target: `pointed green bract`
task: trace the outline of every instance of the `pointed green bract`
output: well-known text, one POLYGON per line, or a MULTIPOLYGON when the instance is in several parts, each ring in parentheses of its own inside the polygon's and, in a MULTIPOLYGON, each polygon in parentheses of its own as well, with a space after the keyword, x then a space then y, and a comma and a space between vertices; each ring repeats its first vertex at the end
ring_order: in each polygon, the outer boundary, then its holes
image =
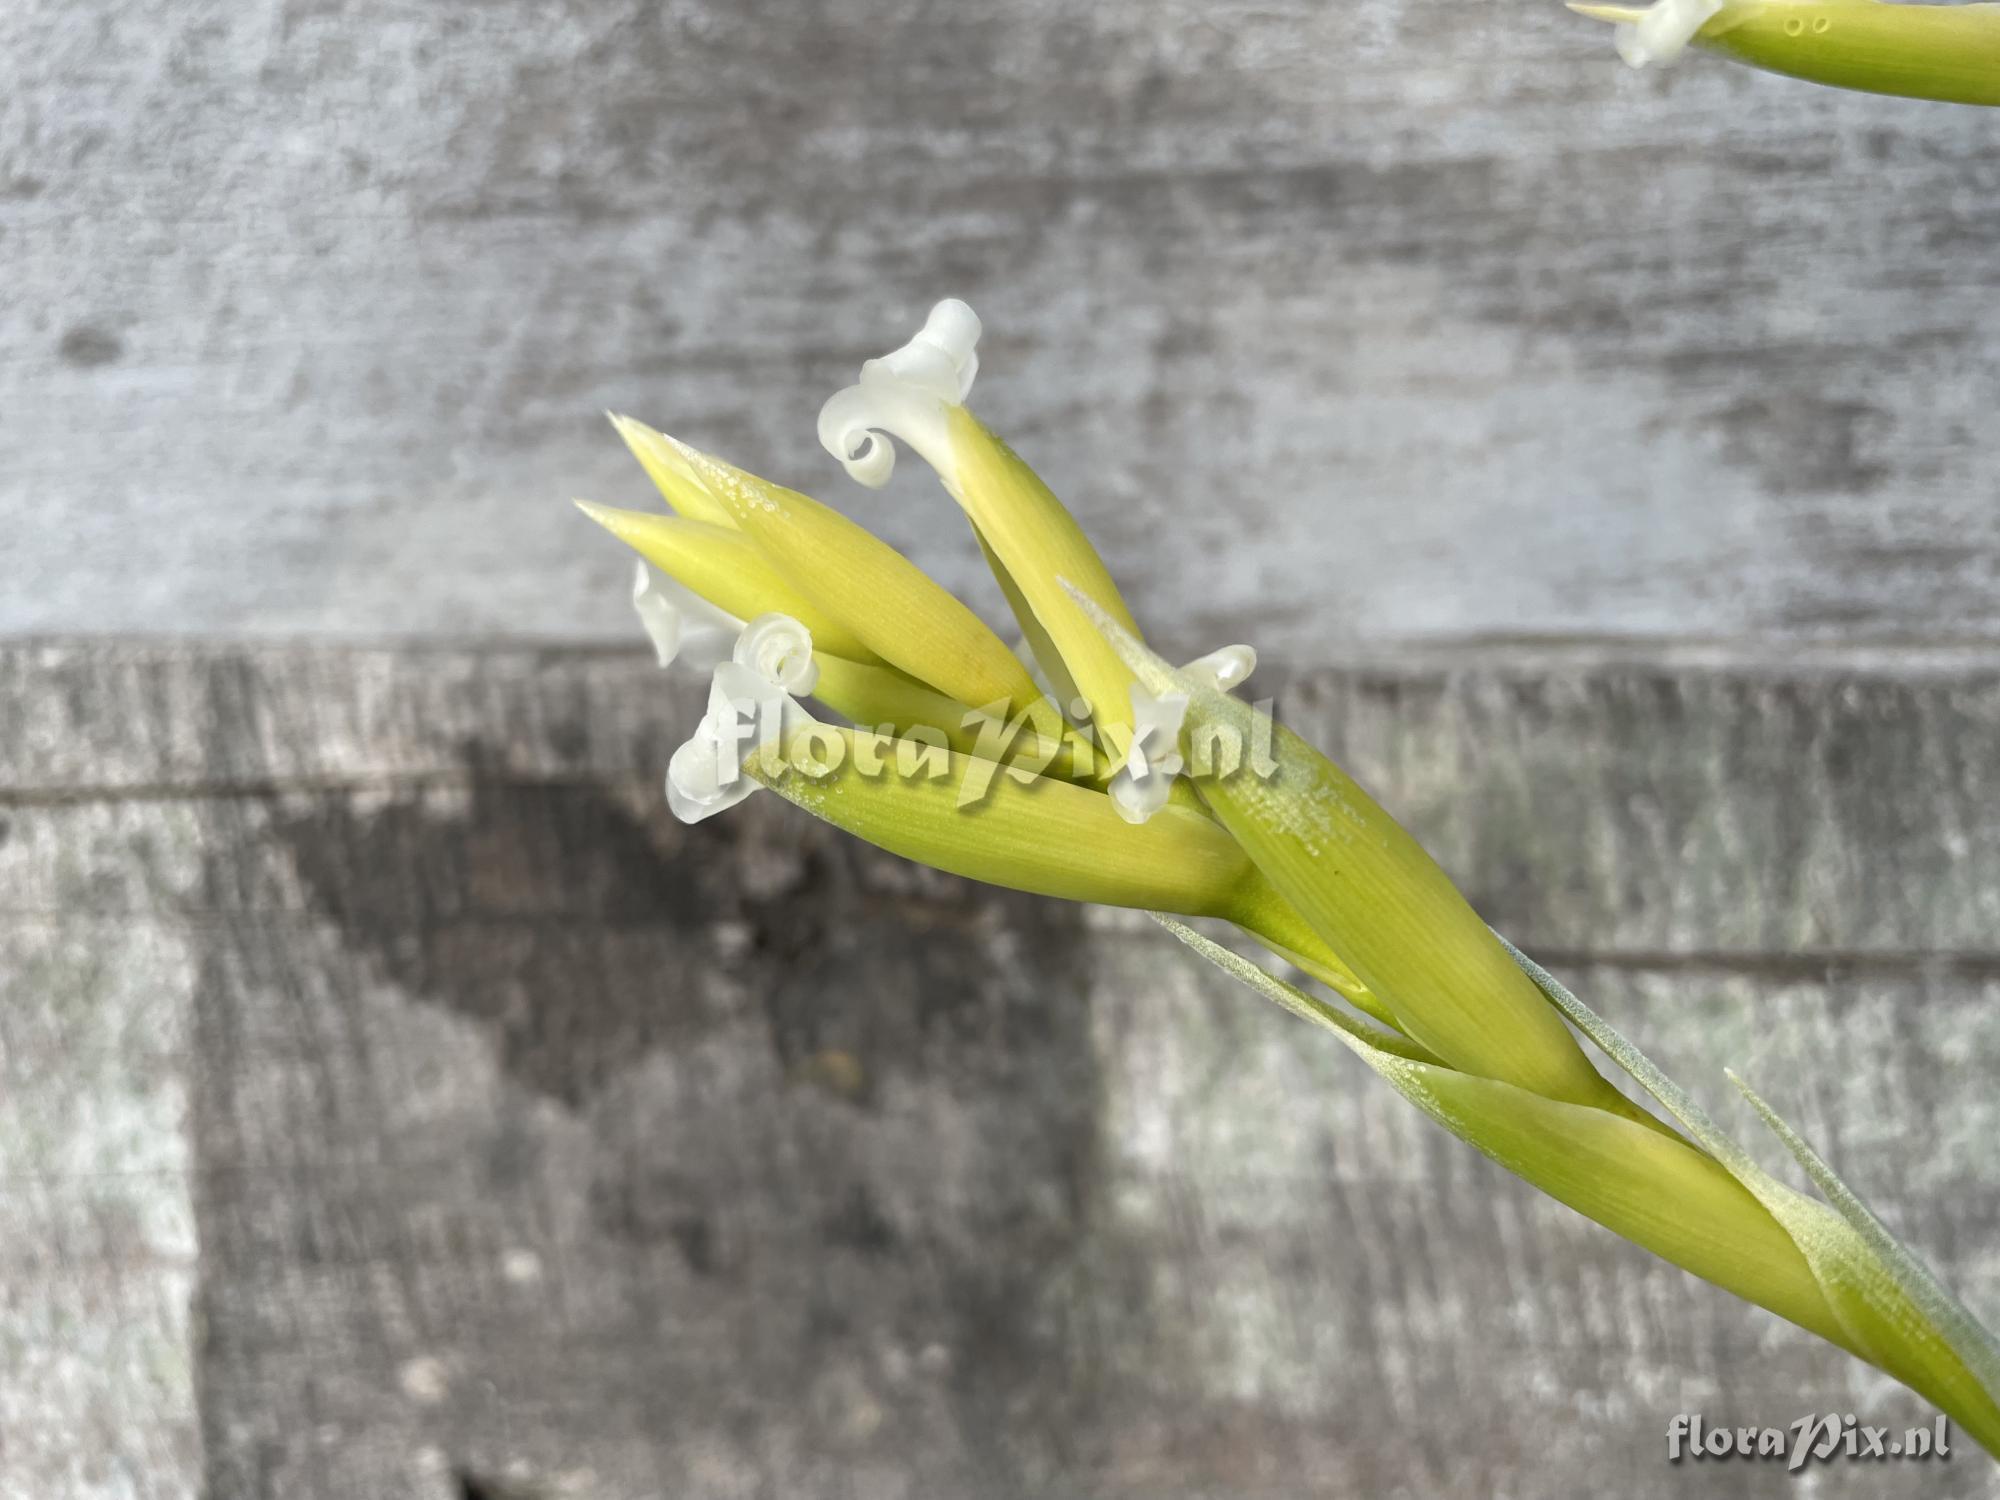
POLYGON ((1733 0, 1697 34, 1696 45, 1762 69, 1845 89, 1968 104, 2000 105, 2000 5, 1884 3, 1880 0, 1733 0))
MULTIPOLYGON (((2000 6, 1992 3, 1946 4, 1887 3, 1883 0, 1726 0, 1719 11, 1704 22, 1693 38, 1694 45, 1767 71, 1844 89, 1955 103, 2000 106, 2000 6)), ((1569 0, 1569 9, 1594 19, 1627 26, 1639 24, 1648 7, 1583 0, 1569 0)))
POLYGON ((1096 789, 995 764, 939 747, 926 757, 921 747, 865 729, 820 724, 774 756, 747 760, 746 768, 757 780, 810 813, 879 847, 934 868, 992 884, 1058 898, 1229 920, 1289 956, 1368 1010, 1377 1003, 1258 873, 1240 847, 1210 817, 1169 806, 1142 825, 1120 819, 1107 796, 1096 789), (807 775, 796 767, 831 762, 827 775, 807 775), (982 789, 968 806, 966 787, 982 789))
POLYGON ((1125 823, 1100 791, 1043 776, 1026 778, 960 753, 940 751, 931 762, 937 774, 898 768, 898 754, 911 755, 896 739, 866 730, 821 725, 814 737, 836 736, 843 744, 829 755, 812 746, 788 745, 780 763, 752 760, 748 768, 765 785, 809 812, 892 852, 936 868, 997 885, 1068 899, 1208 916, 1232 917, 1254 872, 1244 854, 1212 820, 1172 809, 1142 826, 1125 823), (831 775, 816 779, 792 768, 814 756, 838 761, 831 775), (968 784, 987 789, 971 806, 964 801, 968 784))
POLYGON ((1042 696, 1018 658, 969 608, 867 529, 806 496, 754 476, 694 450, 682 448, 687 463, 739 526, 800 589, 863 640, 876 656, 961 703, 978 708, 1003 702, 1012 713, 1028 708, 1042 696))
POLYGON ((972 521, 983 546, 1000 565, 995 572, 1039 657, 1048 649, 1060 658, 1064 675, 1090 706, 1098 727, 1130 725, 1129 685, 1133 676, 1072 600, 1063 579, 1135 636, 1138 630, 1106 567, 1077 522, 1032 469, 963 406, 951 406, 944 413, 950 435, 954 494, 972 521))
POLYGON ((632 511, 577 501, 578 508, 653 565, 721 609, 746 621, 771 612, 790 616, 808 627, 816 647, 859 662, 879 663, 871 649, 841 621, 808 597, 740 531, 674 516, 632 511))
POLYGON ((1173 667, 1078 595, 1080 606, 1148 692, 1187 694, 1186 733, 1214 724, 1243 744, 1270 742, 1276 767, 1264 775, 1252 768, 1195 783, 1203 800, 1273 884, 1397 1019, 1404 1031, 1458 1069, 1519 1085, 1547 1098, 1642 1115, 1593 1068, 1564 1023, 1421 846, 1335 764, 1284 727, 1258 722, 1258 711, 1173 667))
POLYGON ((975 524, 972 529, 975 540, 1021 631, 1029 652, 1047 680, 1059 706, 1066 709, 1082 695, 1054 642, 1006 567, 975 524))
POLYGON ((677 445, 660 433, 632 418, 608 413, 613 426, 671 508, 688 519, 725 527, 735 525, 728 511, 709 492, 687 464, 677 445))

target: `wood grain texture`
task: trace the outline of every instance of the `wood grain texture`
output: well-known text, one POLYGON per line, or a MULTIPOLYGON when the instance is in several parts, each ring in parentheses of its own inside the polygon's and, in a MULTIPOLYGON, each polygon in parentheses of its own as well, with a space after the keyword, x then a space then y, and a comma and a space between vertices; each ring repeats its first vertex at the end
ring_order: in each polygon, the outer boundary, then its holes
POLYGON ((621 408, 853 509, 958 587, 980 573, 956 511, 916 473, 883 498, 857 493, 812 441, 818 404, 946 293, 970 297, 992 323, 980 408, 1073 502, 1150 619, 1185 615, 1199 634, 1245 630, 1275 659, 1321 663, 1329 630, 1367 640, 1506 632, 1903 637, 2000 631, 2000 532, 1990 415, 2000 404, 2000 121, 1993 113, 1837 94, 1696 57, 1664 76, 1623 71, 1603 31, 1548 0, 1117 0, 939 5, 907 0, 501 0, 474 8, 294 0, 217 9, 153 0, 17 0, 0 11, 0 420, 4 566, 0 630, 600 637, 625 630, 619 555, 562 502, 638 499, 645 486, 596 413, 621 408))
MULTIPOLYGON (((882 857, 764 797, 692 830, 663 815, 655 776, 697 700, 631 654, 48 646, 0 648, 0 1065, 9 1081, 0 1259, 12 1268, 0 1381, 0 1492, 12 1496, 713 1496, 1110 1497, 1794 1495, 1799 1483, 1765 1466, 1668 1467, 1663 1432, 1676 1411, 1774 1424, 1817 1409, 1907 1426, 1923 1408, 1842 1356, 1620 1244, 1480 1162, 1299 1026, 1186 961, 1143 920, 989 892, 882 857)), ((1699 668, 1597 658, 1432 660, 1416 653, 1302 681, 1280 701, 1429 840, 1482 906, 1717 1106, 1732 1064, 1763 1086, 1982 1312, 2000 1310, 2000 1183, 1992 1159, 2000 972, 1987 906, 2000 875, 2000 815, 1990 794, 2000 674, 1976 656, 1915 670, 1699 668)), ((1828 1469, 1818 1495, 1988 1495, 1991 1467, 1970 1453, 1947 1465, 1828 1469)))

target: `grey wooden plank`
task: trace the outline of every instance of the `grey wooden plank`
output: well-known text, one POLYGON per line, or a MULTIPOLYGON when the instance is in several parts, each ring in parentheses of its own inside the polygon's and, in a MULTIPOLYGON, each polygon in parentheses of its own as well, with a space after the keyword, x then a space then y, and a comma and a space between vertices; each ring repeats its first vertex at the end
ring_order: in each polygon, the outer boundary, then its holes
MULTIPOLYGON (((1490 647, 1476 652, 1378 651, 1347 668, 1269 679, 1281 716, 1336 756, 1424 840, 1493 922, 1543 952, 1787 957, 1792 966, 1895 959, 1979 967, 1992 961, 2000 928, 2000 658, 1981 652, 1912 657, 1819 658, 1791 667, 1731 660, 1660 664, 1628 654, 1563 649, 1538 657, 1490 647)), ((0 647, 0 684, 19 706, 0 727, 0 799, 59 804, 0 848, 17 907, 91 902, 137 911, 170 894, 177 909, 295 907, 305 898, 269 830, 324 787, 433 798, 442 816, 476 779, 607 786, 634 812, 657 804, 656 785, 673 746, 700 708, 702 686, 684 673, 658 674, 639 652, 251 650, 73 643, 0 647), (119 857, 162 796, 196 819, 243 820, 213 835, 242 844, 241 862, 219 872, 202 864, 192 835, 148 839, 149 859, 119 857)), ((440 900, 477 901, 473 866, 440 888, 440 900)), ((650 837, 674 849, 713 835, 654 825, 650 837)), ((561 857, 553 833, 536 857, 561 857)))
POLYGON ((197 1416, 194 1299, 199 1278, 186 1057, 195 968, 182 934, 153 923, 134 929, 0 917, 0 1286, 0 1494, 12 1500, 81 1496, 174 1500, 196 1494, 203 1468, 197 1416))
MULTIPOLYGON (((1372 638, 1509 631, 1993 636, 2000 619, 2000 544, 1986 418, 2000 400, 1991 116, 1813 89, 1700 58, 1663 77, 1622 71, 1602 30, 1546 3, 1470 9, 1456 0, 1105 0, 1085 12, 1048 0, 953 8, 898 0, 495 3, 469 15, 388 1, 227 7, 19 0, 0 15, 0 209, 10 272, 0 289, 7 571, 0 630, 606 635, 624 627, 617 554, 561 503, 572 492, 617 501, 644 489, 596 414, 626 408, 790 482, 856 501, 811 437, 817 404, 949 292, 971 297, 993 324, 981 406, 1073 500, 1155 619, 1183 613, 1302 663, 1322 659, 1325 632, 1372 638)), ((854 508, 959 586, 978 569, 952 506, 915 478, 854 508)))
MULTIPOLYGON (((5 1331, 24 1354, 8 1402, 80 1345, 105 1352, 42 1409, 68 1443, 0 1447, 0 1475, 39 1496, 125 1492, 56 1463, 93 1442, 86 1412, 146 1397, 140 1442, 174 1442, 153 1493, 243 1497, 507 1490, 540 1495, 1108 1496, 1521 1495, 1794 1494, 1798 1483, 1763 1467, 1672 1469, 1662 1461, 1666 1421, 1690 1408, 1761 1423, 1828 1408, 1907 1425, 1922 1409, 1856 1365, 1599 1233, 1431 1130, 1337 1050, 1186 961, 1148 926, 921 874, 761 799, 691 830, 664 815, 656 773, 696 698, 632 654, 50 646, 0 648, 0 936, 11 989, 0 1022, 18 1162, 6 1184, 19 1298, 5 1331), (192 1210, 200 1249, 149 1272, 168 1208, 103 1210, 100 1163, 141 1153, 145 1198, 192 1210), (181 1309, 162 1336, 199 1378, 148 1387, 139 1307, 181 1309)), ((1992 672, 1980 658, 1793 670, 1392 656, 1285 691, 1286 711, 1405 812, 1477 896, 1713 1103, 1725 1064, 1745 1068, 1983 1311, 2000 1307, 1992 1137, 2000 970, 1983 917, 1995 877, 1992 672)), ((1969 1453, 1948 1466, 1828 1470, 1818 1494, 1983 1495, 1991 1470, 1969 1453)))

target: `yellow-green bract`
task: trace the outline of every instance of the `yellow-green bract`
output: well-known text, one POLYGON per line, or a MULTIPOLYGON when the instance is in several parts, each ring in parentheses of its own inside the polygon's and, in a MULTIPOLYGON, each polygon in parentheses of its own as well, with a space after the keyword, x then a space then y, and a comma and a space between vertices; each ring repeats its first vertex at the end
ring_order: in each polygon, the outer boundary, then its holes
MULTIPOLYGON (((1916 4, 1874 0, 1728 0, 1692 37, 1695 45, 1762 69, 1844 89, 1976 105, 2000 105, 2000 4, 1916 4)), ((1572 0, 1569 7, 1586 16, 1623 25, 1637 25, 1646 8, 1572 0)))

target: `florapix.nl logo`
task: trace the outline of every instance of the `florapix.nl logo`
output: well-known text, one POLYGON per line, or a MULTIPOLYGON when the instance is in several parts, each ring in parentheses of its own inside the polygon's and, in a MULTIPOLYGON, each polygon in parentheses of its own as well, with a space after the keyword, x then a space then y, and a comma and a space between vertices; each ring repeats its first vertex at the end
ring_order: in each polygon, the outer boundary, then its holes
POLYGON ((1799 1472, 1813 1463, 1839 1461, 1950 1460, 1950 1436, 1946 1418, 1938 1415, 1931 1425, 1898 1429, 1861 1423, 1854 1414, 1807 1414, 1782 1427, 1712 1425, 1699 1414, 1681 1413, 1672 1418, 1667 1431, 1667 1455, 1670 1462, 1740 1459, 1782 1461, 1789 1472, 1799 1472))

